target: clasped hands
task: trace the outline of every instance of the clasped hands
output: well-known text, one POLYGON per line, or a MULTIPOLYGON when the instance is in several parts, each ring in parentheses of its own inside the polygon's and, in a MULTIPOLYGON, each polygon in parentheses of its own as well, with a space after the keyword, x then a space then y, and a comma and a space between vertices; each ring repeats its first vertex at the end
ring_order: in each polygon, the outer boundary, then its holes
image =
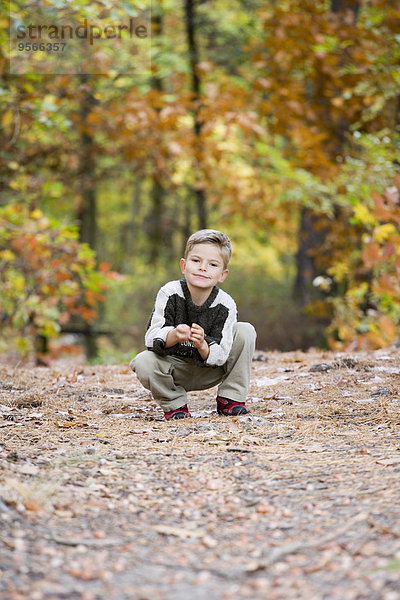
POLYGON ((172 346, 178 343, 184 343, 187 341, 191 340, 194 346, 198 351, 203 360, 207 359, 209 352, 209 347, 204 337, 204 330, 200 325, 193 323, 191 327, 186 324, 180 324, 168 333, 166 340, 166 347, 172 346))

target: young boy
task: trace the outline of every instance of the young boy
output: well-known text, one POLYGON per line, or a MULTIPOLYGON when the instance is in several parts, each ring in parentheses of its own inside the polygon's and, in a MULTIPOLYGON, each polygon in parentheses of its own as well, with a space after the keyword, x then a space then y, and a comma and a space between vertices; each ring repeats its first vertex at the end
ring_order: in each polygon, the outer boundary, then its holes
POLYGON ((207 389, 218 384, 217 407, 218 414, 234 416, 248 413, 245 402, 249 384, 251 364, 255 346, 256 332, 251 324, 237 322, 236 304, 228 294, 217 287, 228 275, 227 265, 231 256, 231 244, 227 235, 218 231, 206 229, 195 232, 188 240, 184 257, 179 261, 184 278, 167 283, 159 290, 153 310, 149 320, 145 337, 146 350, 137 355, 129 364, 143 385, 151 391, 154 399, 159 403, 167 420, 191 417, 187 405, 187 391, 207 389))

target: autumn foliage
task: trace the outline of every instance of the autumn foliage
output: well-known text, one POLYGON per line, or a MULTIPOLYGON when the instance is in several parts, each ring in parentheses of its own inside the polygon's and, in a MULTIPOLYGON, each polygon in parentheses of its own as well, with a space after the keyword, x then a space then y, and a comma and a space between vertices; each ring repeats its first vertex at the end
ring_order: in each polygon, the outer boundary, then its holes
POLYGON ((356 129, 379 131, 385 127, 396 127, 397 114, 398 80, 397 64, 399 51, 396 35, 399 12, 398 2, 377 0, 370 2, 347 0, 339 2, 289 0, 289 2, 273 3, 260 11, 265 41, 254 43, 252 58, 258 76, 254 80, 254 89, 257 93, 257 104, 261 113, 269 116, 269 128, 287 140, 287 150, 297 164, 326 179, 336 175, 345 154, 347 135, 356 129))
POLYGON ((354 209, 352 219, 353 226, 358 228, 361 242, 359 248, 354 248, 352 252, 343 252, 342 256, 328 272, 332 275, 332 284, 345 286, 343 295, 331 296, 328 301, 332 311, 332 320, 328 330, 328 341, 331 348, 338 350, 355 348, 364 349, 373 349, 386 346, 397 340, 400 334, 400 206, 399 202, 400 176, 396 176, 395 181, 396 185, 388 188, 384 194, 373 192, 373 200, 370 207, 358 205, 354 209))
MULTIPOLYGON (((96 60, 104 60, 100 76, 62 74, 49 77, 36 73, 21 77, 8 77, 4 51, 0 50, 0 93, 2 133, 0 176, 5 189, 2 212, 1 317, 4 328, 54 334, 73 316, 91 322, 103 297, 104 275, 97 273, 92 253, 78 242, 78 234, 60 223, 79 223, 80 239, 90 243, 98 258, 127 276, 125 287, 116 300, 118 309, 105 302, 106 328, 122 333, 144 327, 154 291, 150 286, 171 277, 171 266, 181 254, 186 236, 204 223, 231 233, 238 262, 253 294, 251 298, 230 276, 226 289, 238 298, 243 317, 257 320, 262 347, 274 347, 269 326, 280 320, 279 332, 287 350, 287 309, 298 329, 289 342, 295 347, 323 342, 336 349, 376 347, 392 342, 398 335, 397 247, 398 207, 387 190, 398 184, 400 48, 398 35, 399 5, 396 0, 291 0, 268 2, 213 4, 198 2, 154 4, 151 72, 137 76, 117 69, 135 59, 129 44, 121 44, 118 60, 107 67, 106 55, 99 52, 96 60), (185 29, 191 5, 192 46, 185 29)), ((71 1, 78 19, 97 12, 117 21, 129 14, 131 3, 71 1)), ((9 22, 0 20, 0 39, 6 40, 9 22)), ((51 15, 56 3, 48 2, 44 7, 51 15)), ((12 4, 15 15, 28 13, 12 4)))
POLYGON ((31 211, 20 205, 10 205, 0 209, 0 319, 3 342, 14 332, 18 335, 17 346, 23 351, 29 348, 29 340, 32 335, 52 336, 58 333, 61 329, 74 315, 89 323, 97 316, 97 305, 104 301, 109 279, 115 276, 105 264, 97 271, 94 253, 88 246, 79 243, 77 230, 73 227, 60 224, 48 218, 38 209, 31 211))
POLYGON ((308 214, 308 230, 300 227, 298 242, 307 258, 305 276, 320 292, 306 307, 307 313, 316 320, 327 325, 327 342, 334 349, 375 348, 392 343, 398 336, 400 290, 398 286, 399 222, 398 192, 392 181, 398 187, 398 126, 399 120, 398 93, 400 48, 398 42, 399 4, 395 2, 345 0, 341 2, 291 0, 266 6, 260 10, 264 37, 251 45, 253 65, 256 73, 253 84, 259 113, 265 117, 269 130, 280 142, 283 153, 294 169, 301 168, 316 177, 323 186, 304 188, 299 203, 308 214))

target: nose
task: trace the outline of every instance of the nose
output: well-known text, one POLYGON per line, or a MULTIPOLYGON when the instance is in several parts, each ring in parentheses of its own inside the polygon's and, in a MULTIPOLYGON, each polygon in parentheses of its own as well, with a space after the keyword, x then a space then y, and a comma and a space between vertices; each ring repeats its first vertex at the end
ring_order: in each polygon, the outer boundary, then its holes
POLYGON ((206 265, 205 263, 201 263, 200 266, 200 270, 205 271, 206 269, 206 265))

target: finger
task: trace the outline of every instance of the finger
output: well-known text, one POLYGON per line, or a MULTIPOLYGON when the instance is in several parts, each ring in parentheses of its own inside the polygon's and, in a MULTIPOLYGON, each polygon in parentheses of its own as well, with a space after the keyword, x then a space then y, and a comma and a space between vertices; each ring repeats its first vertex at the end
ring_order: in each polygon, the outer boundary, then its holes
POLYGON ((193 325, 192 326, 191 331, 201 334, 203 333, 203 330, 199 325, 195 324, 193 325))

